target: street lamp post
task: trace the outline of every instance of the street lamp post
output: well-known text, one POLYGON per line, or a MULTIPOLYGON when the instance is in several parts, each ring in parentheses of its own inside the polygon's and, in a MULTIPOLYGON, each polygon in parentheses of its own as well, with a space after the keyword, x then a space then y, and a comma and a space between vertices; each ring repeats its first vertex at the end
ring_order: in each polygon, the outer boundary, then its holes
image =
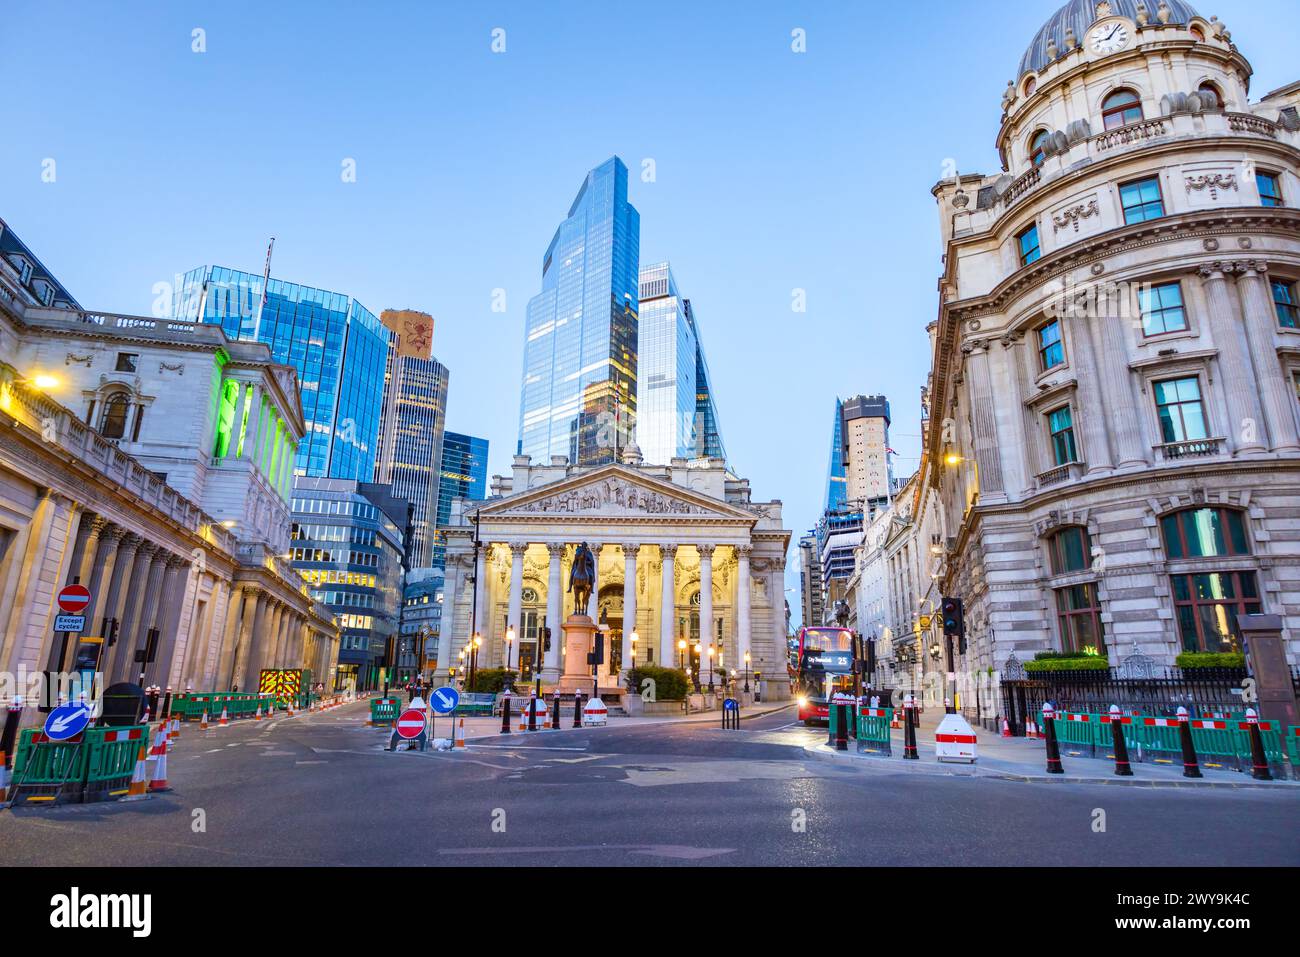
POLYGON ((631 659, 630 664, 625 665, 625 667, 634 668, 636 665, 636 645, 639 636, 635 630, 633 630, 630 635, 630 653, 631 659))
POLYGON ((513 691, 512 668, 512 649, 516 634, 514 625, 510 625, 507 629, 505 639, 507 650, 504 690, 508 692, 513 691))
POLYGON ((746 650, 744 654, 745 681, 744 690, 747 694, 751 691, 749 677, 751 660, 751 656, 749 650, 746 650))
POLYGON ((714 648, 710 644, 707 649, 708 671, 708 683, 707 688, 710 694, 715 691, 713 676, 713 670, 714 648))
POLYGON ((679 655, 679 669, 685 669, 685 655, 686 643, 684 639, 679 639, 677 644, 679 655))

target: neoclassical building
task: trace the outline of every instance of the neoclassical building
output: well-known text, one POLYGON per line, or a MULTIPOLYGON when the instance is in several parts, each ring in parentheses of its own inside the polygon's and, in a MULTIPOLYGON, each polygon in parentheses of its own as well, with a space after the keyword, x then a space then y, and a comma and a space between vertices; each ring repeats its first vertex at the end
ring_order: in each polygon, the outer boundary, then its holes
POLYGON ((529 456, 516 456, 511 477, 494 476, 489 499, 479 502, 456 501, 447 531, 447 562, 439 671, 465 666, 461 654, 473 633, 482 636, 478 667, 510 666, 530 676, 539 668, 545 686, 552 686, 562 670, 562 623, 574 610, 567 579, 575 547, 586 541, 598 558, 597 583, 586 611, 611 638, 599 685, 614 694, 630 661, 675 667, 683 662, 682 643, 693 667, 717 673, 743 670, 746 652, 768 698, 788 697, 783 577, 790 532, 782 527, 781 502, 751 502, 749 482, 734 475, 721 458, 675 459, 667 466, 644 466, 634 445, 619 463, 593 467, 574 466, 563 456, 553 456, 548 464, 533 464, 529 456), (553 636, 549 654, 539 650, 539 636, 547 625, 553 636), (513 627, 515 642, 504 640, 513 627))
POLYGON ((1034 37, 1005 93, 997 141, 1003 172, 946 179, 935 186, 945 254, 933 360, 927 478, 944 501, 942 592, 964 598, 970 643, 966 669, 997 667, 1044 650, 1095 650, 1113 662, 1171 665, 1181 651, 1240 651, 1237 615, 1260 611, 1284 616, 1291 662, 1300 661, 1300 458, 1297 388, 1300 381, 1300 82, 1250 101, 1251 66, 1222 22, 1201 16, 1183 0, 1070 0, 1034 37))
POLYGON ((0 623, 0 672, 70 672, 83 637, 116 637, 99 662, 106 683, 138 679, 180 689, 253 688, 263 667, 306 667, 328 684, 338 659, 339 630, 327 608, 316 602, 287 559, 292 451, 304 428, 293 369, 273 363, 265 344, 230 341, 219 328, 155 317, 126 316, 47 305, 33 291, 22 253, 8 250, 0 261, 0 623), (76 581, 93 593, 82 634, 53 632, 55 592, 76 581))

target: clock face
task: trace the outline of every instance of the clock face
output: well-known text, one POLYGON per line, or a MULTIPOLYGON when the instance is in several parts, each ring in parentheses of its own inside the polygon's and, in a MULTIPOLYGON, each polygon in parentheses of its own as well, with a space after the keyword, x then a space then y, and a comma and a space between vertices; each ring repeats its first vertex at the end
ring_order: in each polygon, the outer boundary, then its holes
POLYGON ((1089 43, 1093 52, 1100 54, 1111 54, 1121 49, 1129 42, 1130 34, 1127 24, 1121 21, 1101 25, 1093 29, 1089 36, 1089 43))

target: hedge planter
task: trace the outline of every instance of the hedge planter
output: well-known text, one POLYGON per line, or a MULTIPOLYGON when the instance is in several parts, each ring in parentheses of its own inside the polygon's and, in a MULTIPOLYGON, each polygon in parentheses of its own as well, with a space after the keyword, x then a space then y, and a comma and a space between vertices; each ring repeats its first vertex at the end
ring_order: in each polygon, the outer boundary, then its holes
POLYGON ((1185 671, 1193 671, 1205 669, 1243 671, 1246 666, 1244 653, 1234 653, 1183 652, 1176 657, 1176 665, 1185 671))
POLYGON ((1107 673, 1110 667, 1108 659, 1104 657, 1092 655, 1075 657, 1054 657, 1037 659, 1023 663, 1025 671, 1030 674, 1040 674, 1056 672, 1088 672, 1107 673))

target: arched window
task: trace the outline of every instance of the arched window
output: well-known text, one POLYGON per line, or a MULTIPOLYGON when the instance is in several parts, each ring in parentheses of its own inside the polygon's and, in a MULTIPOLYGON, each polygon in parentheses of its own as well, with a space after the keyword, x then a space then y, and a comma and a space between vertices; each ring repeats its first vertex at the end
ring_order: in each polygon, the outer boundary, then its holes
POLYGON ((106 399, 100 427, 100 434, 106 439, 120 439, 124 437, 126 431, 128 414, 130 406, 129 399, 125 393, 117 392, 106 399))
POLYGON ((1201 96, 1203 108, 1208 109, 1217 109, 1224 107, 1224 98, 1221 92, 1217 86, 1211 82, 1207 81, 1200 84, 1197 91, 1201 96))
POLYGON ((1172 560, 1207 557, 1249 555, 1250 551, 1242 512, 1232 509, 1207 507, 1181 510, 1164 516, 1161 523, 1167 557, 1172 560))
POLYGON ((1102 116, 1104 129, 1109 130, 1142 120, 1143 114, 1140 99, 1136 92, 1130 89, 1121 89, 1111 93, 1102 101, 1102 116))
POLYGON ((1045 147, 1049 134, 1047 130, 1040 130, 1031 137, 1029 145, 1029 153, 1032 165, 1036 167, 1042 165, 1046 158, 1045 147))

